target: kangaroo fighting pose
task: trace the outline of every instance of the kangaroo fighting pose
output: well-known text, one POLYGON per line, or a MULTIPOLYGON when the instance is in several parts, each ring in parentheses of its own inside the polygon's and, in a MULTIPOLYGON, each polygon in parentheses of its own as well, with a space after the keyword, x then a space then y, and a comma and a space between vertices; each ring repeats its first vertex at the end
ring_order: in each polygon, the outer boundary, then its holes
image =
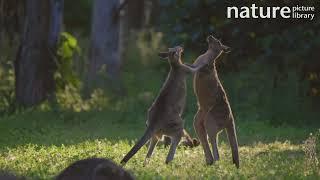
POLYGON ((198 105, 198 111, 194 118, 194 127, 198 137, 203 147, 204 152, 207 164, 212 164, 214 161, 219 160, 219 155, 217 141, 218 133, 225 129, 227 133, 232 152, 233 162, 239 169, 239 163, 238 146, 233 114, 225 91, 219 79, 216 68, 216 61, 222 53, 228 53, 231 49, 224 45, 218 40, 212 36, 208 36, 207 40, 209 48, 204 54, 200 55, 192 65, 181 64, 181 66, 189 69, 189 71, 195 72, 193 86, 194 84, 194 91, 197 97, 198 105), (208 136, 212 146, 213 155, 212 155, 208 142, 207 136, 208 136))
POLYGON ((159 139, 164 135, 171 138, 171 145, 165 162, 168 163, 173 160, 176 149, 179 142, 184 133, 184 122, 181 116, 185 105, 186 95, 186 81, 187 71, 184 66, 180 66, 181 62, 181 55, 183 51, 183 47, 178 46, 174 48, 169 48, 168 52, 159 53, 159 56, 165 59, 167 59, 170 65, 170 71, 164 84, 160 91, 159 95, 149 109, 148 113, 147 122, 147 129, 142 137, 134 146, 122 160, 120 164, 124 164, 151 138, 148 151, 145 160, 144 164, 146 164, 148 160, 151 156, 154 149, 159 139))

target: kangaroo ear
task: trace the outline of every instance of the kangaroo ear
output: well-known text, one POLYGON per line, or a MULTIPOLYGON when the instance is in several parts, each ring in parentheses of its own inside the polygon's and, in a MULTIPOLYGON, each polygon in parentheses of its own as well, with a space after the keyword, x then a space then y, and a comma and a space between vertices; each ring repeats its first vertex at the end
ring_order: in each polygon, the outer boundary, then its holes
POLYGON ((162 52, 158 53, 158 56, 162 58, 163 59, 168 59, 169 55, 169 52, 162 52))

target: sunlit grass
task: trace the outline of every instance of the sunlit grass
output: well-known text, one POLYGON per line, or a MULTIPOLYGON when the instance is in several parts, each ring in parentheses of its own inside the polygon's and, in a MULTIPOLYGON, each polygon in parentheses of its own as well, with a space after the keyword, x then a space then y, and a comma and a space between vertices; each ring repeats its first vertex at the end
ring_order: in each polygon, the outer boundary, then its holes
MULTIPOLYGON (((110 111, 79 113, 63 112, 59 113, 49 112, 27 112, 8 117, 0 118, 0 168, 33 179, 51 179, 71 163, 77 160, 89 157, 101 157, 111 159, 118 164, 121 159, 130 149, 136 140, 144 133, 144 118, 142 110, 135 113, 128 113, 132 116, 123 116, 118 113, 110 111)), ((179 147, 172 163, 167 166, 164 162, 169 149, 162 146, 157 147, 148 165, 143 168, 143 161, 146 154, 147 148, 143 147, 124 167, 139 179, 197 179, 201 178, 208 179, 293 179, 302 179, 306 178, 315 179, 320 177, 320 170, 318 166, 307 163, 308 159, 304 152, 304 140, 308 138, 310 132, 315 132, 317 128, 307 127, 302 128, 286 126, 274 127, 262 122, 250 121, 243 121, 237 120, 237 130, 240 147, 240 169, 236 169, 232 162, 231 153, 225 133, 221 133, 219 147, 221 159, 212 166, 205 165, 202 147, 191 149, 179 147)), ((188 120, 185 127, 193 134, 192 123, 188 120)))
MULTIPOLYGON (((210 179, 215 177, 223 179, 228 178, 239 178, 268 179, 272 177, 278 179, 295 178, 316 177, 316 172, 309 171, 305 165, 305 160, 302 145, 298 144, 297 145, 285 142, 260 143, 250 146, 240 146, 240 169, 236 169, 231 160, 231 155, 229 147, 223 141, 220 145, 221 160, 210 166, 205 165, 202 149, 199 147, 193 149, 183 148, 178 148, 174 161, 167 166, 164 162, 168 149, 161 146, 157 147, 155 152, 147 166, 143 168, 143 161, 147 148, 145 147, 134 156, 127 164, 125 168, 132 172, 138 179, 163 178, 176 178, 191 179, 206 178, 210 179)), ((111 159, 119 164, 121 159, 130 148, 132 144, 127 141, 121 141, 114 143, 106 139, 98 139, 91 141, 85 141, 77 144, 69 145, 48 145, 48 146, 32 144, 22 145, 15 148, 11 148, 1 152, 0 157, 0 167, 16 172, 21 175, 46 179, 54 177, 59 172, 74 161, 88 157, 102 157, 111 159)))

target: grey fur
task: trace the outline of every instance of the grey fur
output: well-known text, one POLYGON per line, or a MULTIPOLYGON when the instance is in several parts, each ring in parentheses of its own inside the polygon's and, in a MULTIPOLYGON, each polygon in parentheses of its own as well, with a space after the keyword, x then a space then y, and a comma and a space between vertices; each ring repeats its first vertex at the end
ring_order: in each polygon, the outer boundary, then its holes
POLYGON ((181 59, 181 55, 183 51, 183 47, 178 46, 174 48, 171 48, 166 52, 159 53, 159 56, 169 61, 170 67, 170 71, 165 82, 162 87, 158 96, 155 100, 151 106, 148 111, 147 122, 147 129, 142 137, 127 154, 122 160, 120 164, 125 164, 131 157, 135 155, 138 150, 151 138, 148 150, 144 163, 147 164, 148 160, 151 156, 156 145, 159 139, 164 135, 171 138, 171 145, 165 162, 168 163, 173 160, 176 148, 180 140, 183 135, 184 126, 184 122, 181 116, 185 105, 186 95, 186 78, 187 72, 184 67, 180 67, 181 59))

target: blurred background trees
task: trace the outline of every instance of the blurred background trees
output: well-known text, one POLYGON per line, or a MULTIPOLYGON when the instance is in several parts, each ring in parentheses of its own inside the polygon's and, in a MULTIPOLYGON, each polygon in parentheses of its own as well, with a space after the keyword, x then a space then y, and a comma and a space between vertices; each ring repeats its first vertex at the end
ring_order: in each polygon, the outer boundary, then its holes
POLYGON ((17 103, 26 106, 31 106, 39 104, 53 95, 55 89, 54 74, 56 70, 55 56, 56 56, 57 45, 62 22, 63 0, 48 0, 44 1, 40 0, 34 0, 26 2, 25 7, 26 16, 24 29, 14 65, 15 73, 15 94, 17 103))
POLYGON ((120 67, 119 37, 119 30, 120 26, 119 19, 119 15, 118 9, 120 6, 119 0, 106 1, 102 0, 95 0, 93 6, 93 12, 91 26, 90 44, 89 57, 89 63, 88 84, 100 84, 100 86, 105 83, 106 79, 98 81, 98 74, 105 74, 111 81, 119 81, 120 67))
MULTIPOLYGON (((56 98, 63 97, 65 103, 67 97, 73 97, 72 103, 86 101, 82 96, 82 88, 93 82, 101 71, 105 78, 94 88, 101 88, 110 99, 118 99, 121 91, 126 91, 126 97, 135 96, 150 99, 155 96, 165 76, 167 66, 156 58, 156 52, 166 47, 181 44, 185 47, 185 61, 192 62, 196 56, 204 52, 206 48, 205 36, 212 34, 223 41, 227 45, 232 46, 233 52, 221 58, 219 65, 220 73, 237 115, 246 118, 272 121, 278 123, 282 121, 292 122, 305 121, 315 122, 320 102, 320 55, 318 51, 320 44, 320 22, 317 15, 314 20, 274 19, 226 19, 226 6, 250 6, 253 2, 248 0, 241 0, 230 2, 211 0, 201 0, 197 1, 189 0, 142 0, 134 1, 118 0, 102 2, 101 0, 79 0, 76 5, 71 1, 64 1, 64 20, 62 32, 70 32, 63 35, 58 44, 57 69, 52 73, 62 72, 59 77, 55 76, 55 84, 78 82, 73 86, 66 86, 56 98), (110 80, 114 79, 121 84, 113 84, 110 80), (122 3, 126 3, 122 9, 118 9, 122 3), (65 75, 72 70, 72 76, 65 75)), ((18 101, 19 94, 13 91, 14 77, 26 78, 25 72, 13 74, 13 63, 16 56, 20 37, 26 36, 22 33, 29 24, 24 20, 29 18, 24 1, 15 0, 11 1, 0 0, 0 93, 0 111, 6 112, 18 101)), ((264 0, 254 2, 257 6, 295 6, 296 2, 282 0, 272 2, 264 0)), ((311 0, 306 0, 300 4, 319 8, 319 3, 311 0)), ((51 66, 44 66, 44 74, 40 77, 52 76, 51 66)), ((27 43, 34 41, 44 42, 39 31, 36 38, 31 38, 27 43)), ((89 98, 95 97, 103 91, 93 91, 89 98)), ((37 52, 33 50, 17 57, 28 58, 27 54, 37 52)), ((41 62, 54 62, 48 57, 43 57, 41 62)), ((40 27, 36 29, 45 33, 48 29, 40 27)), ((35 65, 28 61, 28 71, 35 65)), ((41 47, 40 54, 45 52, 45 48, 41 47)), ((187 110, 193 108, 193 104, 189 104, 187 110)), ((32 89, 38 87, 31 85, 32 89)), ((89 109, 81 106, 81 109, 89 109)), ((36 57, 31 60, 36 61, 36 57)))

